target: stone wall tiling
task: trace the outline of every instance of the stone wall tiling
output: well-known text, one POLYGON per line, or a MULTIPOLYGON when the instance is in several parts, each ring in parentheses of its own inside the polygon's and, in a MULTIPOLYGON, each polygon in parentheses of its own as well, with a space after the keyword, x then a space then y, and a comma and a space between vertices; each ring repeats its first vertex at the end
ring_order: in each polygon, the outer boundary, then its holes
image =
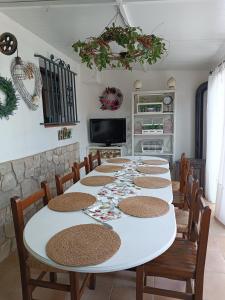
MULTIPOLYGON (((75 144, 68 145, 20 159, 2 163, 0 163, 0 261, 7 257, 12 251, 16 249, 16 244, 10 204, 10 197, 15 196, 15 195, 23 198, 28 196, 39 189, 41 181, 46 180, 49 184, 53 196, 56 194, 55 178, 55 174, 61 175, 70 171, 71 167, 75 161, 79 161, 79 143, 73 143, 75 144)), ((39 206, 34 206, 26 212, 26 221, 35 213, 39 206)))

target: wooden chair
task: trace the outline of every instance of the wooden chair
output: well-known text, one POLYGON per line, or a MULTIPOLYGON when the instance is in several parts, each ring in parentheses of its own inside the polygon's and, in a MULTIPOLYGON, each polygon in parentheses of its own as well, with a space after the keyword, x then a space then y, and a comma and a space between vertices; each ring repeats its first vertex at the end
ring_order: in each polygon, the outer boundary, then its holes
POLYGON ((175 208, 175 212, 177 227, 177 233, 182 234, 183 238, 188 237, 190 233, 190 227, 193 215, 193 213, 195 205, 197 191, 199 190, 199 183, 198 179, 194 179, 193 175, 191 173, 188 178, 187 189, 185 197, 185 201, 186 203, 184 206, 188 208, 186 209, 175 208))
POLYGON ((92 171, 95 167, 94 162, 97 161, 97 164, 98 166, 101 165, 101 159, 100 152, 98 149, 96 153, 94 156, 91 152, 88 156, 89 158, 90 171, 92 171))
POLYGON ((85 172, 87 175, 90 171, 90 168, 88 158, 86 157, 84 157, 84 161, 79 163, 75 162, 73 166, 73 171, 75 174, 75 176, 76 182, 80 180, 80 169, 85 168, 85 172))
POLYGON ((64 193, 64 184, 70 181, 73 181, 71 182, 76 183, 77 181, 76 175, 74 170, 72 167, 72 172, 69 173, 63 176, 57 175, 55 175, 56 186, 57 194, 58 195, 60 195, 64 193))
POLYGON ((180 299, 191 300, 203 300, 203 288, 204 272, 206 255, 211 211, 209 207, 205 205, 202 189, 198 190, 194 213, 191 225, 191 234, 190 239, 186 240, 182 239, 177 239, 167 251, 157 258, 141 266, 137 267, 136 280, 136 300, 143 300, 143 294, 145 293, 180 299), (181 292, 146 286, 147 279, 146 281, 146 276, 162 277, 174 280, 184 281, 186 284, 186 288, 185 292, 181 292), (193 280, 194 284, 194 289, 193 291, 191 281, 193 280))
POLYGON ((179 192, 177 191, 184 192, 185 184, 185 173, 186 161, 187 159, 185 153, 182 153, 180 161, 180 173, 179 171, 180 180, 178 181, 172 181, 172 186, 173 192, 179 192))
POLYGON ((16 237, 18 252, 20 268, 21 279, 23 300, 32 300, 32 293, 36 287, 48 288, 63 291, 70 292, 71 300, 79 300, 89 279, 89 288, 94 289, 95 285, 95 280, 94 275, 87 274, 81 287, 79 287, 79 274, 74 272, 67 272, 60 269, 54 268, 44 264, 40 262, 30 255, 29 254, 26 249, 23 242, 23 231, 25 226, 24 217, 24 210, 38 202, 42 198, 43 205, 47 205, 48 202, 51 198, 50 192, 47 183, 42 181, 41 185, 41 189, 30 196, 24 199, 20 199, 16 197, 11 198, 11 203, 14 225, 16 237), (56 273, 65 273, 65 272, 69 274, 69 278, 70 284, 63 284, 57 283, 57 278, 56 273), (30 275, 32 270, 38 271, 39 275, 35 279, 30 275), (49 280, 42 280, 46 273, 50 274, 49 280))
POLYGON ((193 168, 190 167, 190 162, 187 158, 183 158, 183 163, 182 178, 179 191, 173 191, 173 202, 174 206, 183 209, 181 208, 185 208, 185 204, 186 204, 185 200, 187 187, 188 177, 191 173, 193 176, 193 168))

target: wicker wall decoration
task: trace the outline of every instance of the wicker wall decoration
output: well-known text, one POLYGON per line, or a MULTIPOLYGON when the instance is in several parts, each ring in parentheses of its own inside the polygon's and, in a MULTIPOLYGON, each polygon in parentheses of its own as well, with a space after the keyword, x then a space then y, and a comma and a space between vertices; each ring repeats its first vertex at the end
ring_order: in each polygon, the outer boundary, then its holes
POLYGON ((12 63, 11 64, 11 74, 15 87, 19 93, 22 98, 31 110, 36 110, 38 107, 38 103, 41 96, 42 90, 42 80, 39 68, 34 64, 33 63, 29 63, 23 62, 24 68, 24 72, 26 75, 26 79, 30 79, 29 80, 34 78, 34 90, 33 94, 30 94, 26 88, 22 79, 14 75, 14 71, 16 66, 16 59, 13 59, 12 63))

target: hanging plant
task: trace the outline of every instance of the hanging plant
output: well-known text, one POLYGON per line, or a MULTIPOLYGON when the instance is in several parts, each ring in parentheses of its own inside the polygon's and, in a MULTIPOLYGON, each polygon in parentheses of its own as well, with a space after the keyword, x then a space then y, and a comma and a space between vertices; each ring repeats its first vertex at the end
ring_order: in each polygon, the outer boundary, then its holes
POLYGON ((115 110, 119 109, 121 105, 123 100, 123 96, 120 90, 121 89, 118 89, 113 87, 109 87, 105 89, 100 97, 101 107, 99 107, 103 110, 115 110))
POLYGON ((18 99, 17 97, 12 83, 11 80, 4 78, 0 76, 0 89, 6 97, 5 100, 5 104, 3 104, 0 100, 0 119, 2 119, 4 117, 8 119, 10 115, 13 115, 14 110, 16 110, 17 109, 18 99))
POLYGON ((161 58, 166 51, 165 43, 163 39, 154 35, 144 35, 140 27, 131 27, 127 26, 125 27, 117 26, 113 23, 111 27, 106 27, 104 32, 99 37, 91 37, 84 41, 77 41, 72 46, 74 51, 78 53, 84 63, 91 69, 95 65, 99 71, 108 68, 106 67, 115 68, 121 67, 125 69, 132 70, 132 65, 135 63, 145 64, 147 63, 151 65, 157 62, 157 60, 161 58), (118 52, 114 52, 112 48, 111 49, 112 42, 123 48, 123 51, 118 52))

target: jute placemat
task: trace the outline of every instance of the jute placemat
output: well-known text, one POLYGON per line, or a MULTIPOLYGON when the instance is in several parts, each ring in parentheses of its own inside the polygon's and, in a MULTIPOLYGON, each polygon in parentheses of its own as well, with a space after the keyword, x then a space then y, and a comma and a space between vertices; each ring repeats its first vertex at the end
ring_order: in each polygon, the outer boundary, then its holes
POLYGON ((153 160, 149 159, 151 160, 145 160, 141 161, 145 164, 150 165, 164 165, 168 163, 168 161, 166 160, 153 160))
POLYGON ((77 192, 72 192, 74 193, 69 193, 63 194, 54 198, 48 203, 48 207, 52 210, 62 212, 78 211, 82 209, 86 208, 95 203, 96 199, 94 196, 87 193, 77 192))
POLYGON ((153 189, 162 188, 169 186, 171 183, 171 181, 167 179, 158 177, 152 177, 154 176, 149 177, 145 176, 146 177, 138 177, 134 178, 134 184, 140 187, 153 189))
POLYGON ((96 171, 106 173, 110 173, 118 171, 122 171, 120 170, 124 169, 124 167, 116 165, 99 165, 101 166, 97 166, 95 169, 96 171))
POLYGON ((114 177, 108 176, 89 176, 87 177, 86 177, 80 180, 80 183, 87 186, 103 186, 107 184, 112 183, 115 179, 114 177))
POLYGON ((151 217, 156 217, 161 216, 167 213, 169 209, 169 207, 168 203, 163 200, 159 198, 146 196, 136 196, 132 197, 126 198, 119 203, 119 207, 124 213, 132 216, 144 218, 151 217))
POLYGON ((111 158, 113 159, 108 159, 107 162, 110 163, 126 163, 132 161, 130 159, 124 158, 111 158))
POLYGON ((141 172, 139 173, 150 174, 154 174, 152 175, 159 174, 163 174, 168 172, 169 170, 167 168, 159 167, 143 166, 139 166, 138 168, 137 166, 137 171, 141 172))
POLYGON ((118 250, 120 248, 121 242, 119 235, 114 231, 109 229, 102 225, 92 224, 83 224, 68 228, 58 233, 51 238, 48 242, 46 246, 46 252, 48 257, 59 264, 69 266, 79 266, 94 265, 102 263, 112 257, 118 250))

